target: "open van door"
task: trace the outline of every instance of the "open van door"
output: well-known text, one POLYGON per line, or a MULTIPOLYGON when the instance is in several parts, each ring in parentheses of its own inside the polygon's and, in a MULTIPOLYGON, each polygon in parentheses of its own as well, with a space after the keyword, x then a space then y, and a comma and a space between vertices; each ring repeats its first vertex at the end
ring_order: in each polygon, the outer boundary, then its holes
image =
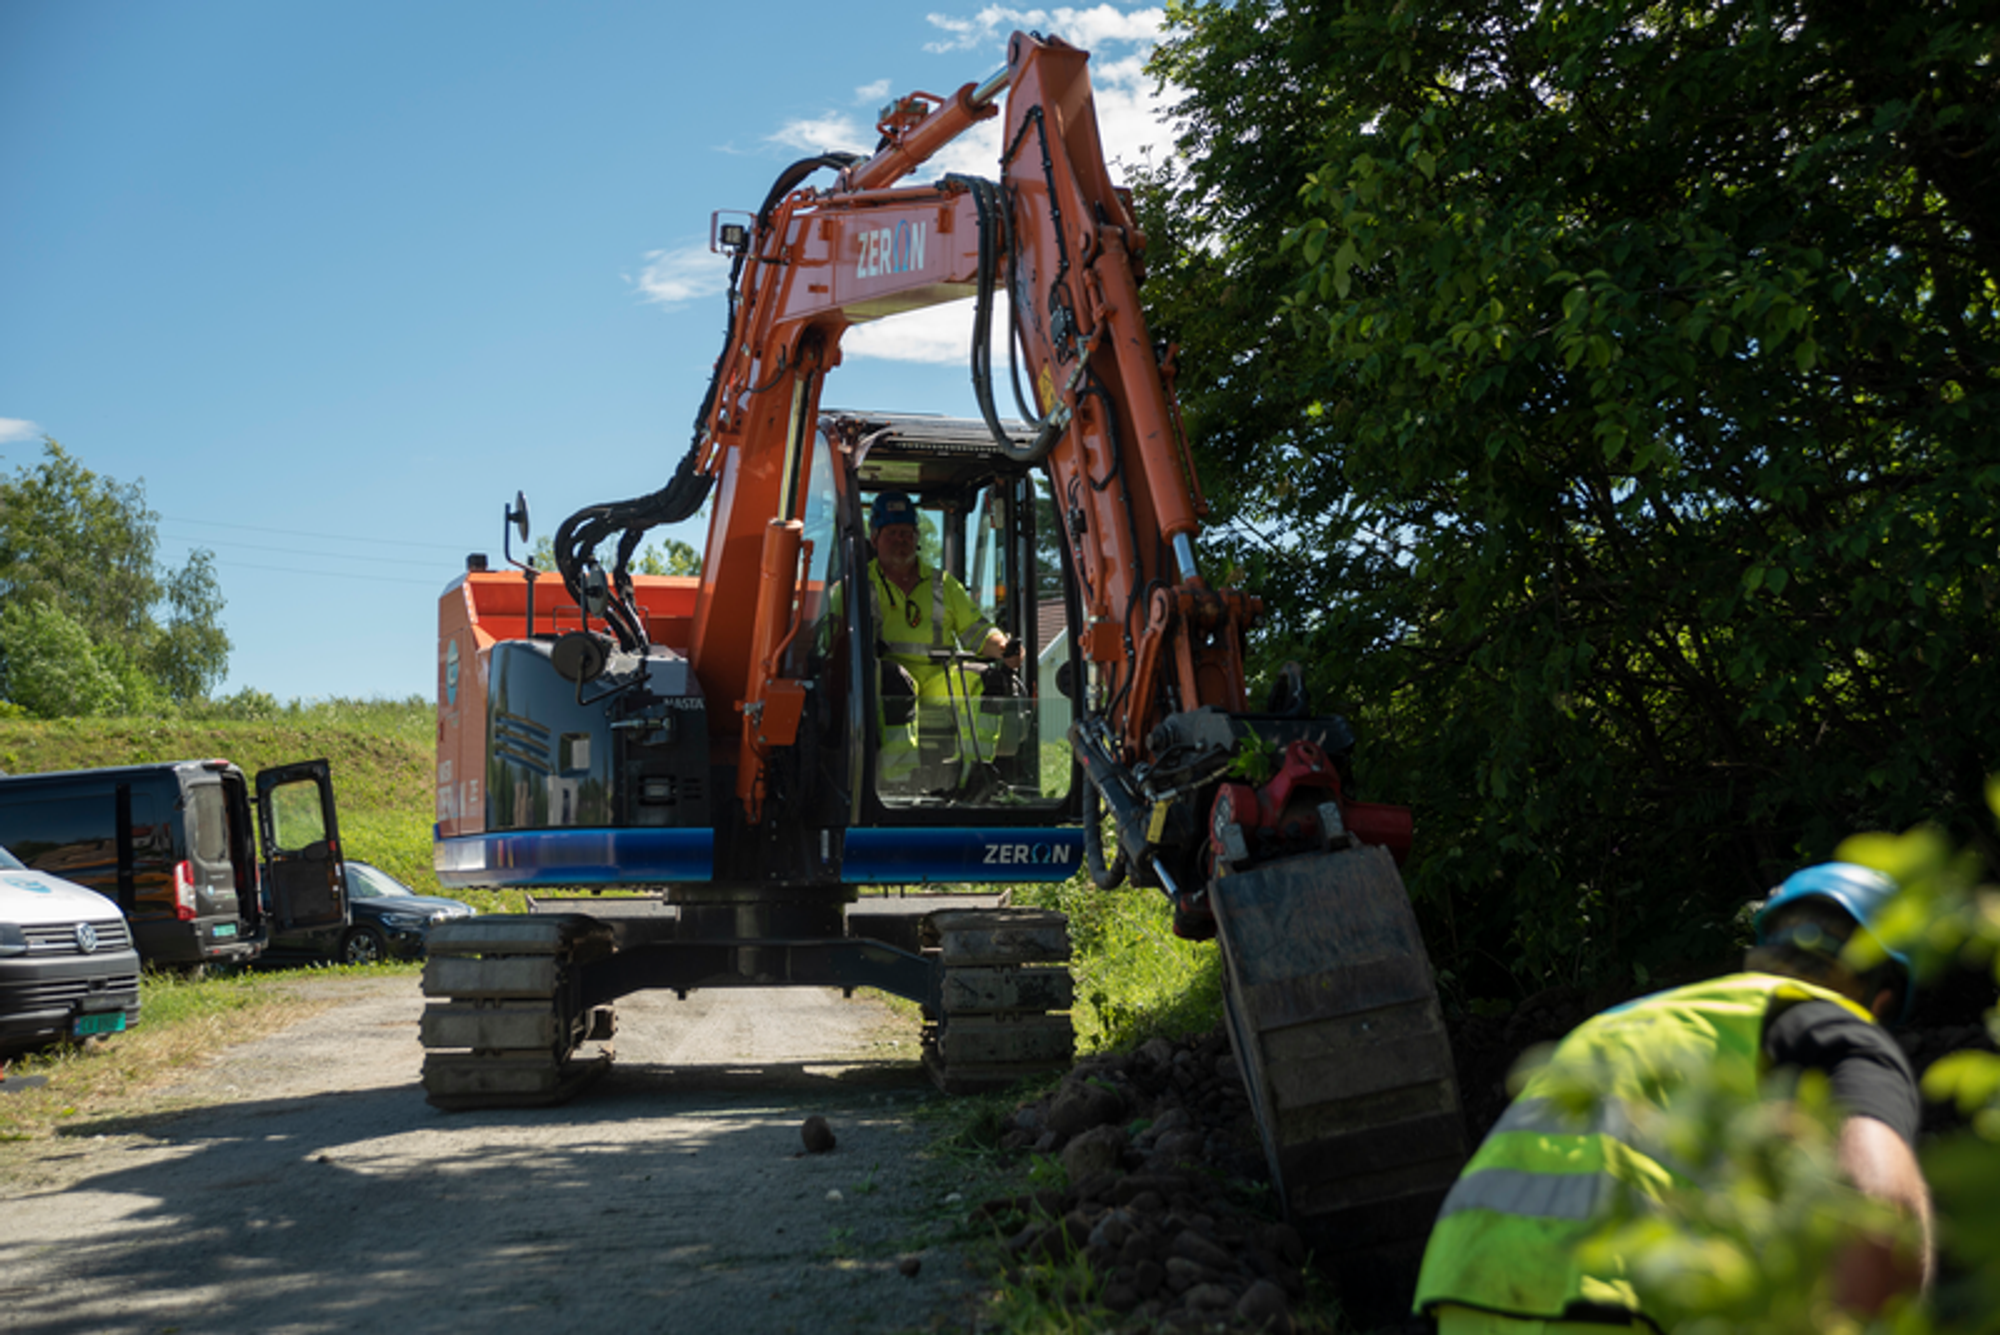
POLYGON ((256 776, 258 822, 263 854, 262 876, 273 930, 347 925, 348 898, 328 761, 322 759, 295 763, 261 771, 256 776))

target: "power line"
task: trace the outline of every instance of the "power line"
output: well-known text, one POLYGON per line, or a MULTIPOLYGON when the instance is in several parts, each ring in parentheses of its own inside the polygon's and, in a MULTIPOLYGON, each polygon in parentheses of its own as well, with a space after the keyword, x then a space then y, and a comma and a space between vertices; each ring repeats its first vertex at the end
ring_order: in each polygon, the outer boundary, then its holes
MULTIPOLYGON (((357 540, 353 534, 323 534, 285 528, 239 524, 202 518, 166 515, 162 514, 158 518, 170 522, 194 524, 295 537, 317 538, 332 541, 349 542, 357 540)), ((407 540, 367 538, 371 545, 383 546, 394 545, 460 552, 462 548, 446 544, 417 542, 407 540)))
POLYGON ((251 573, 282 573, 304 575, 327 579, 357 580, 426 587, 435 591, 443 589, 448 579, 421 580, 369 574, 306 569, 241 563, 233 560, 222 572, 251 573))
POLYGON ((227 539, 204 542, 198 539, 161 535, 171 541, 197 543, 201 545, 286 553, 297 556, 312 556, 338 560, 388 564, 406 567, 413 563, 411 558, 357 555, 339 552, 326 552, 308 551, 293 547, 276 546, 243 542, 227 539))

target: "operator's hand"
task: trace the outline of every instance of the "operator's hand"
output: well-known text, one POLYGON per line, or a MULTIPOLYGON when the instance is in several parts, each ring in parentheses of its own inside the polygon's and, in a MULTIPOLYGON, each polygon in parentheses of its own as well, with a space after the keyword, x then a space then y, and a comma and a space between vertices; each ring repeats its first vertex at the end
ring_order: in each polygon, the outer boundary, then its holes
POLYGON ((1022 663, 1024 652, 1022 641, 1017 636, 1007 636, 999 656, 1000 660, 1011 668, 1018 668, 1022 663))

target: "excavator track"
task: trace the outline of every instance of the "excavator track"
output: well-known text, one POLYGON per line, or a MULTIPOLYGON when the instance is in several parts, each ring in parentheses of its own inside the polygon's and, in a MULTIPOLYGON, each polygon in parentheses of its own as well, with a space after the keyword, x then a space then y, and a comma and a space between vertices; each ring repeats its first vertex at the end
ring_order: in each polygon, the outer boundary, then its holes
POLYGON ((1227 1023, 1252 1101, 1273 1180, 1289 1213, 1351 1296, 1377 1291, 1404 1299, 1437 1209, 1465 1160, 1466 1143, 1451 1054, 1427 955, 1392 855, 1378 846, 1285 859, 1216 880, 1210 889, 1223 947, 1227 1023))
POLYGON ((1002 908, 941 911, 927 915, 919 930, 926 952, 942 965, 940 1005, 935 1013, 926 1008, 922 1047, 924 1064, 940 1090, 951 1095, 1003 1088, 1023 1079, 1067 1070, 1074 1054, 1074 1030, 1068 1010, 1074 997, 1066 916, 1045 910, 1002 908))
POLYGON ((439 923, 428 939, 422 990, 429 1001, 419 1023, 425 1054, 421 1080, 429 1103, 446 1110, 539 1106, 564 1102, 610 1066, 611 1008, 580 1006, 579 966, 612 953, 613 935, 610 926, 581 915, 492 915, 439 923), (577 1055, 583 1043, 604 1042, 598 1053, 586 1058, 577 1055))

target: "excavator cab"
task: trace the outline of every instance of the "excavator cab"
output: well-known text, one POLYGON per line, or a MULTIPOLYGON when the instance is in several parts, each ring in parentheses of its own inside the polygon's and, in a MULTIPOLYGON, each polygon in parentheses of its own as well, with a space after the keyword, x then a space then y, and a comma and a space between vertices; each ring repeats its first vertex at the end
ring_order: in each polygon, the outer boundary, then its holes
POLYGON ((1074 707, 1062 688, 1073 678, 1059 537, 1052 529, 1046 475, 1005 459, 981 424, 941 418, 834 415, 824 420, 804 512, 806 565, 801 584, 801 620, 812 629, 796 638, 786 670, 819 683, 822 777, 833 790, 852 793, 860 825, 892 824, 1008 812, 1043 822, 1072 811, 1079 778, 1067 735, 1074 707), (885 492, 906 495, 915 507, 920 584, 906 593, 881 574, 868 519, 885 492), (1021 643, 1019 671, 980 652, 992 631, 1021 643))

